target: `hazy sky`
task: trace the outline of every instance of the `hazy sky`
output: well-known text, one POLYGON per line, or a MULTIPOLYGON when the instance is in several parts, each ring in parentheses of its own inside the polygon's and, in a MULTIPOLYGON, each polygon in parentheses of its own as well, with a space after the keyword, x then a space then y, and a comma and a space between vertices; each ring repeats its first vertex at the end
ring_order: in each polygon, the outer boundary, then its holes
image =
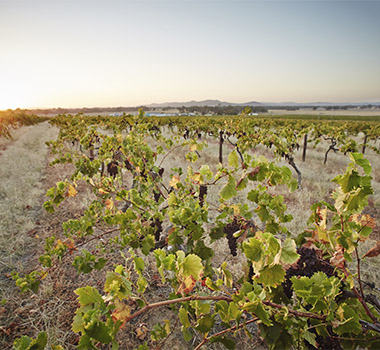
POLYGON ((306 0, 300 1, 174 0, 170 1, 152 0, 56 0, 0 0, 0 108, 112 106, 133 106, 157 102, 217 99, 233 102, 264 101, 281 102, 285 101, 306 102, 324 101, 343 102, 380 101, 380 1, 318 1, 306 0))

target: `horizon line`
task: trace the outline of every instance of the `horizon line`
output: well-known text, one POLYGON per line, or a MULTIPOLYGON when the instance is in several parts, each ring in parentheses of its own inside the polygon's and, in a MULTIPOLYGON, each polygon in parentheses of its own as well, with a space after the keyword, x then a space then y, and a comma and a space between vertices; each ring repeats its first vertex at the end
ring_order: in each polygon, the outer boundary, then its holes
MULTIPOLYGON (((288 101, 278 102, 260 102, 255 100, 244 102, 233 102, 216 99, 191 100, 185 101, 157 102, 153 102, 144 104, 132 105, 114 105, 100 106, 102 105, 94 106, 75 106, 67 107, 69 106, 61 107, 63 106, 53 107, 36 107, 38 106, 30 107, 21 107, 2 109, 2 111, 13 110, 32 110, 39 109, 43 110, 54 109, 89 109, 106 108, 104 109, 113 108, 134 108, 149 107, 153 105, 159 105, 164 106, 164 105, 169 107, 173 104, 177 105, 182 103, 184 104, 193 103, 202 103, 206 101, 212 101, 225 104, 232 105, 247 105, 255 103, 262 105, 263 107, 270 106, 286 106, 290 104, 295 104, 301 106, 309 105, 307 106, 311 107, 314 105, 345 105, 350 106, 367 105, 380 105, 380 98, 375 101, 367 101, 367 100, 352 102, 333 102, 325 101, 303 102, 288 101)), ((216 106, 209 105, 211 108, 216 106)), ((195 104, 192 106, 200 106, 195 104)), ((204 107, 208 106, 208 105, 204 105, 204 107)))

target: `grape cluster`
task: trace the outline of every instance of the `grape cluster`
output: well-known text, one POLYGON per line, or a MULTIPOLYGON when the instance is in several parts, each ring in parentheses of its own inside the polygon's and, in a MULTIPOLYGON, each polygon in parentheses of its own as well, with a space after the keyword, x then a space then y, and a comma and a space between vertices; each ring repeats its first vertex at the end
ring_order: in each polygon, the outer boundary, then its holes
POLYGON ((133 166, 127 158, 125 161, 125 165, 128 170, 130 171, 134 170, 134 167, 133 166))
POLYGON ((296 250, 300 256, 300 257, 296 264, 289 268, 286 273, 286 278, 283 284, 283 288, 286 295, 291 299, 292 293, 292 283, 290 280, 291 277, 296 276, 302 276, 311 277, 315 273, 319 271, 323 272, 329 277, 334 276, 334 268, 327 259, 323 259, 322 257, 318 256, 318 252, 314 249, 312 249, 305 247, 301 247, 296 250))
MULTIPOLYGON (((334 267, 330 263, 328 259, 323 259, 319 251, 305 247, 301 247, 296 250, 300 256, 300 257, 296 264, 291 267, 287 270, 285 282, 282 284, 284 292, 288 298, 291 298, 293 293, 292 286, 291 277, 296 276, 302 276, 311 277, 315 273, 320 271, 324 273, 329 277, 335 276, 334 267)), ((323 349, 338 350, 342 349, 337 339, 333 337, 323 337, 317 334, 316 335, 316 341, 318 344, 318 348, 323 349)), ((315 349, 315 347, 308 343, 306 343, 307 349, 315 349)), ((332 329, 328 329, 330 334, 334 334, 332 329)))
POLYGON ((150 225, 150 227, 156 228, 155 233, 155 239, 157 243, 160 239, 161 232, 163 231, 162 225, 162 221, 160 219, 156 218, 150 225))
POLYGON ((252 263, 249 260, 249 265, 248 278, 248 282, 252 282, 252 280, 254 276, 254 271, 252 263))
POLYGON ((161 195, 159 191, 153 190, 153 192, 154 198, 156 203, 158 203, 159 199, 161 195))
POLYGON ((107 164, 107 171, 111 177, 115 178, 118 172, 118 162, 114 160, 107 164))
POLYGON ((207 186, 205 185, 200 185, 199 190, 199 202, 201 207, 203 207, 204 203, 204 198, 207 193, 207 186))
MULTIPOLYGON (((327 337, 325 338, 320 335, 316 335, 316 340, 319 349, 334 350, 343 350, 342 346, 340 344, 338 339, 333 337, 327 337)), ((316 348, 311 345, 307 346, 310 350, 314 350, 316 348)), ((328 327, 329 332, 332 333, 331 327, 328 327)))
POLYGON ((228 243, 230 250, 230 252, 232 256, 236 256, 237 254, 237 238, 233 236, 234 233, 240 230, 241 230, 242 226, 238 221, 236 217, 234 217, 234 220, 226 225, 223 230, 224 232, 227 236, 228 243))

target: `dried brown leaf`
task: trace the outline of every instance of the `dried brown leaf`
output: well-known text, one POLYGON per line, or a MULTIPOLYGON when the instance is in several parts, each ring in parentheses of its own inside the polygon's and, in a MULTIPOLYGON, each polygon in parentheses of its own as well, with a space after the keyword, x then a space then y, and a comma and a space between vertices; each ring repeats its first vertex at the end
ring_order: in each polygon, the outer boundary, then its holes
POLYGON ((260 166, 255 167, 248 175, 251 176, 253 176, 257 174, 257 172, 258 174, 260 170, 260 166))
POLYGON ((344 253, 342 247, 339 247, 335 252, 332 258, 330 259, 330 263, 334 266, 338 267, 339 268, 343 268, 345 263, 344 253))
POLYGON ((357 214, 355 214, 350 217, 350 221, 353 221, 358 224, 364 227, 366 227, 375 228, 376 224, 376 220, 374 218, 367 214, 361 214, 363 215, 357 214))
POLYGON ((136 333, 137 338, 141 340, 144 340, 148 334, 149 330, 146 324, 144 323, 140 323, 136 329, 135 331, 136 333))
POLYGON ((377 241, 376 245, 367 252, 363 257, 363 258, 368 257, 375 257, 379 255, 380 253, 380 241, 377 241))

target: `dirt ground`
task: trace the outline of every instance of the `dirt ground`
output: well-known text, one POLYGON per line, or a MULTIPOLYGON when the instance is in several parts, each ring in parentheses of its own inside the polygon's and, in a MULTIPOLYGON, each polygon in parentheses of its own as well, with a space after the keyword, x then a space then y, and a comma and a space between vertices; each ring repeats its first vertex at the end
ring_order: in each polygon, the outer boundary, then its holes
MULTIPOLYGON (((55 213, 49 214, 42 209, 46 190, 65 178, 72 170, 70 165, 57 165, 52 167, 48 164, 53 158, 49 153, 45 142, 56 138, 58 130, 46 122, 41 124, 16 130, 13 134, 14 140, 0 139, 0 301, 4 301, 0 305, 0 349, 11 349, 14 339, 24 334, 34 336, 43 330, 48 333, 49 343, 62 345, 66 349, 74 349, 79 336, 71 331, 72 318, 78 305, 73 290, 84 285, 90 285, 102 289, 105 273, 96 272, 79 276, 69 261, 65 262, 52 272, 43 282, 38 293, 21 295, 15 287, 10 273, 15 269, 27 273, 37 266, 38 256, 43 251, 44 239, 54 234, 58 237, 63 234, 62 223, 68 219, 80 217, 93 196, 84 188, 78 188, 78 197, 66 200, 55 213)), ((328 167, 322 167, 323 153, 319 149, 309 151, 307 164, 302 164, 299 158, 296 159, 303 174, 303 189, 286 195, 285 200, 294 219, 289 229, 296 234, 305 225, 307 210, 313 202, 327 198, 335 186, 329 181, 337 174, 344 170, 347 163, 346 158, 339 154, 332 154, 328 162, 328 167)), ((170 350, 192 349, 202 340, 195 334, 192 342, 186 343, 182 337, 177 315, 167 309, 161 309, 147 314, 125 328, 120 337, 121 349, 135 349, 145 340, 138 338, 136 330, 144 325, 150 328, 157 322, 168 318, 174 331, 162 347, 170 350)), ((367 212, 379 221, 380 217, 380 164, 378 155, 370 154, 368 156, 374 168, 374 187, 376 195, 371 198, 367 212)), ((237 349, 261 349, 266 348, 258 336, 251 340, 241 331, 237 336, 238 343, 237 349)), ((380 262, 377 257, 373 262, 365 261, 362 272, 363 278, 380 281, 380 262)), ((152 301, 159 300, 166 291, 152 286, 149 296, 152 301)), ((380 233, 378 224, 364 250, 369 248, 373 242, 380 239, 380 233)), ((208 162, 207 155, 215 153, 218 146, 210 141, 209 149, 199 163, 208 162)), ((224 252, 223 241, 215 247, 221 260, 231 256, 224 252)), ((180 162, 183 156, 178 154, 164 166, 169 167, 180 162)), ((116 263, 122 263, 119 255, 115 255, 108 264, 110 268, 116 263)), ((208 344, 201 349, 222 349, 222 346, 208 344)), ((239 260, 228 262, 239 267, 239 260)), ((269 151, 262 149, 263 154, 270 157, 269 151)), ((226 148, 225 157, 229 154, 226 148)))

